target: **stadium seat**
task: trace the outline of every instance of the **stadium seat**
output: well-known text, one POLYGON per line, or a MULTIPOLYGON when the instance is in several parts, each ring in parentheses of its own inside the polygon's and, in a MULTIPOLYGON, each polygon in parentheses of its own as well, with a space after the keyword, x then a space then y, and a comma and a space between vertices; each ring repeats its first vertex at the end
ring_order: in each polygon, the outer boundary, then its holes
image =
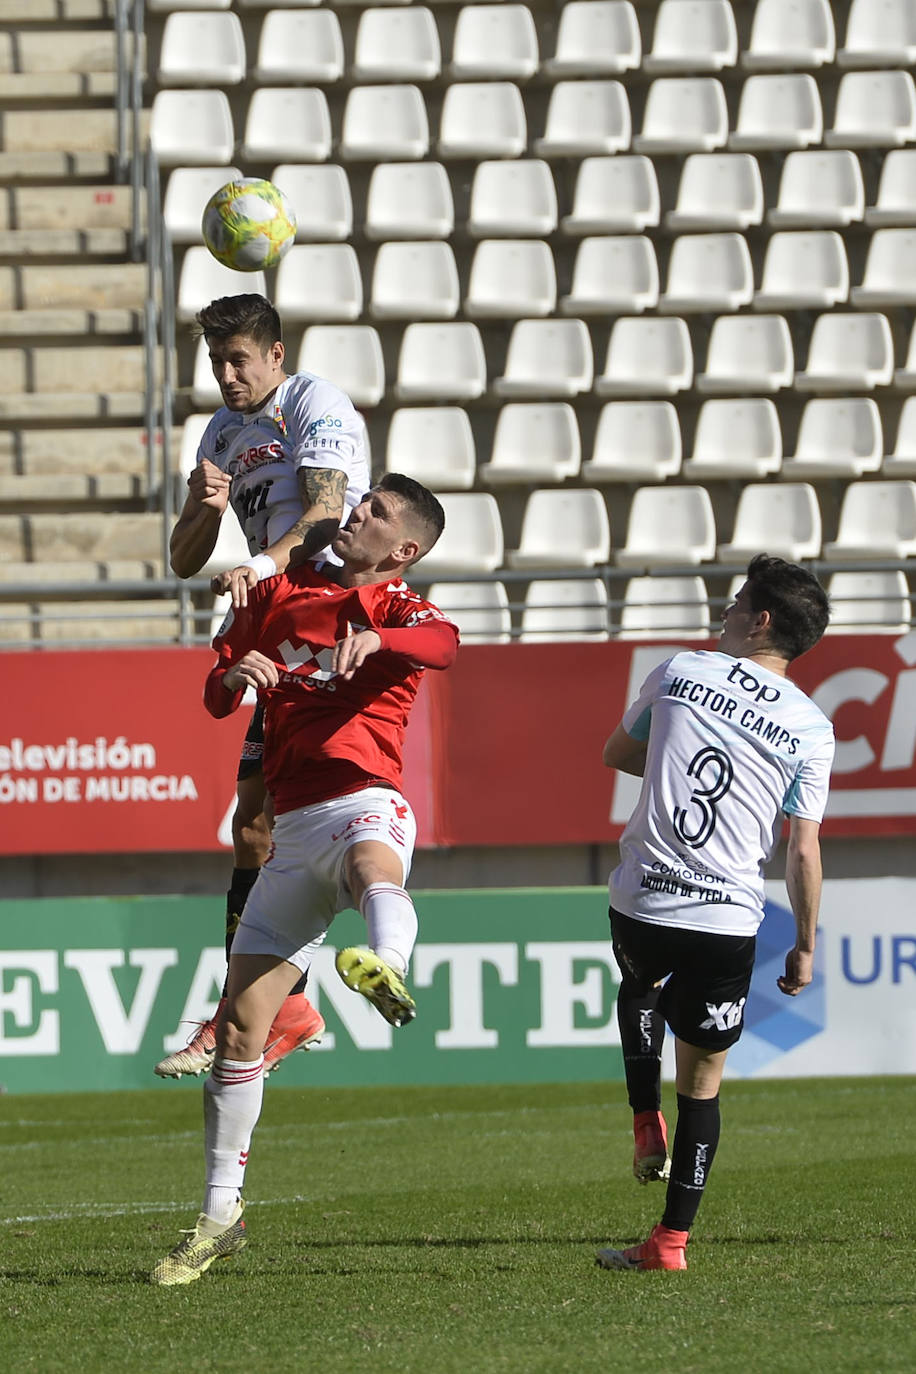
POLYGON ((783 163, 777 205, 767 213, 767 220, 773 226, 779 228, 843 227, 862 220, 865 209, 864 183, 859 160, 851 150, 833 150, 810 149, 790 152, 783 163))
POLYGON ((556 304, 556 277, 553 255, 548 244, 540 240, 516 239, 495 239, 480 241, 474 250, 464 308, 465 315, 477 318, 518 318, 524 316, 546 316, 552 313, 556 304))
POLYGON ((610 554, 610 530, 605 502, 599 490, 586 488, 537 490, 530 495, 525 506, 518 549, 507 552, 507 563, 514 568, 591 567, 607 562, 610 554))
POLYGON ((762 550, 790 561, 819 557, 821 545, 821 515, 814 487, 808 483, 786 483, 777 484, 750 484, 744 487, 738 499, 731 542, 717 545, 718 562, 745 564, 762 550))
POLYGON ((160 88, 193 85, 226 87, 238 85, 246 78, 246 52, 241 22, 237 14, 230 12, 188 10, 169 13, 163 28, 157 78, 160 88))
POLYGON ((466 401, 480 397, 486 389, 486 361, 481 337, 476 324, 462 321, 441 323, 417 322, 407 325, 401 343, 395 394, 399 400, 466 401))
POLYGON ((355 251, 351 244, 333 243, 329 244, 294 244, 278 265, 276 278, 275 303, 282 319, 293 321, 322 321, 340 323, 357 320, 362 313, 363 301, 362 279, 355 251))
POLYGON ((584 480, 594 482, 660 482, 677 475, 681 468, 682 452, 681 433, 675 406, 670 401, 617 401, 604 404, 599 416, 591 458, 581 466, 584 480))
POLYGON ((150 113, 149 136, 152 150, 159 164, 168 167, 195 165, 228 164, 232 158, 235 146, 234 126, 228 98, 223 90, 159 90, 154 97, 150 113))
POLYGON ((449 243, 439 240, 424 241, 384 242, 377 250, 372 278, 369 312, 374 318, 429 320, 454 318, 459 308, 459 280, 453 251, 449 243))
POLYGON ((459 10, 455 27, 449 75, 455 80, 500 79, 515 81, 527 80, 537 72, 539 63, 538 37, 532 13, 526 4, 500 3, 467 5, 459 10))
POLYGON ((458 626, 462 643, 508 643, 511 639, 511 613, 505 586, 501 581, 481 581, 471 582, 448 581, 432 583, 426 594, 428 600, 442 611, 458 626))
POLYGON ((174 244, 200 244, 202 240, 201 222, 203 209, 213 194, 228 182, 241 176, 239 168, 223 166, 177 167, 170 172, 164 196, 162 212, 164 226, 174 244))
POLYGON ((844 44, 836 54, 838 66, 849 68, 873 68, 891 66, 913 67, 916 63, 916 9, 910 0, 852 0, 847 21, 844 44))
POLYGON ((660 196, 654 164, 650 158, 640 155, 620 155, 612 157, 585 157, 578 166, 571 214, 561 219, 562 232, 571 235, 632 232, 639 233, 648 228, 658 225, 660 216, 660 196))
POLYGON ((344 48, 339 19, 332 9, 272 10, 266 14, 261 28, 254 77, 258 84, 277 83, 291 85, 323 84, 339 81, 344 71, 344 48))
POLYGON ((581 462, 581 443, 575 410, 568 402, 518 403, 510 402, 500 409, 495 429, 490 461, 480 466, 479 475, 483 482, 492 487, 529 482, 540 483, 560 482, 578 475, 581 462))
POLYGON ((787 71, 794 69, 814 69, 833 62, 836 49, 835 28, 830 0, 756 0, 749 43, 741 58, 742 64, 750 70, 787 71))
POLYGON ((381 343, 377 332, 371 325, 312 325, 304 331, 297 362, 297 370, 309 372, 328 379, 341 388, 358 407, 373 407, 379 403, 385 391, 385 373, 381 343))
POLYGON ((498 237, 547 236, 556 229, 558 213, 556 189, 551 169, 545 161, 537 159, 487 160, 478 163, 474 171, 467 224, 467 232, 475 237, 498 237))
POLYGON ((202 413, 191 413, 185 420, 182 427, 178 459, 177 508, 181 507, 187 494, 186 480, 196 463, 202 436, 213 414, 213 410, 202 413))
POLYGON ((903 634, 910 629, 913 615, 912 604, 905 573, 900 570, 867 572, 843 571, 832 573, 826 586, 832 608, 827 633, 884 633, 903 634))
MULTIPOLYGON (((232 0, 146 0, 146 9, 154 13, 166 13, 176 10, 229 10, 232 5, 232 0)), ((251 0, 243 0, 243 3, 251 3, 251 0)))
POLYGON ((916 149, 893 149, 886 154, 883 161, 875 206, 867 207, 864 220, 871 226, 907 226, 916 225, 916 149))
POLYGON ((523 606, 519 640, 524 643, 540 642, 603 641, 609 638, 608 621, 609 613, 607 591, 601 579, 534 579, 528 585, 523 606))
POLYGON ((821 142, 823 134, 823 113, 817 85, 811 74, 755 74, 747 78, 741 92, 735 129, 728 137, 728 146, 735 150, 763 150, 802 149, 821 142))
POLYGON ((426 104, 420 89, 412 84, 354 86, 349 92, 344 111, 339 154, 346 160, 370 162, 419 159, 425 156, 429 147, 429 133, 426 104))
POLYGON ((903 403, 898 422, 894 449, 884 457, 881 470, 885 478, 916 477, 916 397, 910 396, 903 403))
POLYGON ((353 226, 353 206, 349 182, 345 168, 335 164, 301 164, 283 163, 275 166, 269 178, 283 190, 293 207, 297 221, 297 241, 332 242, 350 239, 353 226))
POLYGON ((213 411, 223 404, 221 393, 213 375, 208 349, 204 340, 199 338, 195 352, 192 378, 191 397, 192 405, 199 410, 208 410, 213 411))
POLYGON ((626 90, 621 82, 610 80, 559 81, 550 92, 543 136, 534 141, 534 152, 541 157, 582 157, 623 152, 629 147, 632 132, 630 110, 626 90))
POLYGON ((543 73, 552 78, 616 75, 639 67, 641 58, 641 37, 635 9, 630 0, 570 0, 560 11, 555 54, 540 64, 543 73))
POLYGON ((433 490, 468 489, 474 485, 476 466, 475 444, 469 417, 465 408, 457 406, 397 408, 392 416, 387 438, 385 468, 414 478, 433 490))
POLYGON ((323 91, 309 87, 270 87, 255 89, 248 107, 241 155, 245 161, 273 163, 277 161, 320 162, 327 160, 331 150, 331 127, 329 107, 323 91))
POLYGON ((916 554, 916 481, 890 481, 852 482, 846 488, 841 505, 837 539, 824 545, 823 556, 829 560, 905 559, 916 554))
POLYGON ((733 311, 750 303, 753 297, 753 271, 747 241, 743 235, 736 233, 712 233, 683 236, 676 239, 672 247, 668 268, 667 289, 658 302, 659 311, 666 314, 733 311))
POLYGON ((570 398, 591 388, 593 377, 593 361, 590 337, 585 323, 580 319, 518 320, 513 326, 510 337, 504 375, 494 380, 492 389, 498 396, 539 399, 545 397, 570 398))
POLYGON ((625 544, 616 554, 617 565, 631 567, 647 567, 684 564, 696 564, 715 557, 715 524, 711 499, 705 487, 689 485, 678 486, 646 486, 637 489, 630 507, 625 544))
POLYGON ((705 400, 699 411, 691 456, 683 464, 682 475, 687 481, 702 482, 712 479, 759 479, 779 471, 782 458, 782 438, 777 408, 770 398, 743 398, 705 400))
POLYGON ((424 6, 412 5, 407 8, 368 8, 362 11, 357 27, 351 76, 356 82, 411 82, 430 81, 439 76, 441 68, 441 53, 438 29, 432 11, 424 6))
POLYGON ((877 313, 860 314, 835 313, 819 316, 813 327, 805 371, 796 372, 795 385, 798 390, 842 392, 873 389, 877 386, 888 385, 893 378, 894 352, 892 335, 887 317, 877 313))
POLYGON ((496 498, 490 493, 458 492, 441 494, 439 498, 445 512, 445 528, 437 544, 411 568, 412 576, 439 577, 443 574, 489 573, 502 565, 504 550, 502 524, 496 498))
POLYGON ((738 52, 738 42, 734 16, 729 0, 693 0, 686 4, 681 0, 661 0, 656 17, 651 50, 643 56, 642 67, 646 72, 716 72, 735 65, 738 52))
POLYGON ((690 336, 686 322, 680 318, 632 318, 617 319, 611 329, 603 373, 594 380, 596 393, 606 396, 660 396, 673 395, 690 387, 693 375, 693 357, 690 336))
POLYGON ((916 301, 916 227, 876 228, 869 244, 862 283, 851 290, 850 299, 854 305, 868 308, 913 305, 916 301))
POLYGON ((764 208, 763 185, 757 160, 749 153, 699 153, 688 156, 682 169, 675 208, 666 214, 665 223, 668 228, 678 230, 743 230, 762 221, 764 208))
POLYGON ((849 271, 844 241, 840 234, 832 230, 813 230, 809 231, 781 231, 774 233, 767 244, 763 267, 761 285, 754 298, 753 307, 759 310, 797 310, 805 308, 826 308, 846 301, 849 294, 849 271))
MULTIPOLYGON (((227 510, 221 520, 214 549, 197 575, 202 578, 208 578, 218 573, 235 567, 249 559, 251 555, 247 540, 237 519, 231 510, 227 510)), ((190 473, 196 465, 199 442, 210 416, 206 416, 203 426, 194 416, 196 422, 189 434, 187 444, 182 443, 179 458, 179 475, 182 487, 181 499, 182 503, 187 492, 185 484, 190 473), (196 436, 197 444, 192 443, 196 436)), ((217 388, 217 405, 222 403, 217 388)), ((207 364, 209 370, 209 358, 207 364)))
POLYGON ((824 142, 829 147, 867 147, 900 146, 916 140, 916 86, 909 71, 845 72, 839 83, 833 127, 824 133, 824 142))
POLYGON ((634 151, 646 154, 708 152, 724 146, 728 135, 728 115, 724 89, 717 79, 709 77, 671 78, 653 80, 649 88, 640 134, 633 137, 632 144, 634 151))
POLYGON ((896 388, 911 391, 916 389, 916 324, 914 324, 910 332, 906 360, 903 368, 894 370, 893 381, 896 388))
POLYGON ((806 403, 802 414, 794 456, 784 458, 782 476, 789 480, 834 477, 852 478, 880 470, 883 454, 883 438, 880 411, 872 398, 830 398, 813 398, 806 403))
POLYGON ((200 309, 219 297, 247 292, 266 294, 266 279, 263 272, 238 272, 224 266, 202 245, 194 245, 185 250, 179 275, 176 302, 176 319, 185 323, 192 321, 200 309))
POLYGON ((625 589, 618 637, 623 640, 675 637, 706 638, 710 633, 710 614, 705 583, 700 576, 645 576, 630 578, 625 589))
POLYGON ((620 236, 585 237, 581 240, 576 253, 570 293, 559 301, 561 313, 571 315, 638 314, 657 305, 659 290, 659 278, 654 246, 647 236, 626 235, 620 236))
POLYGON ((792 386, 794 378, 794 361, 792 340, 787 320, 782 315, 737 316, 720 316, 715 321, 711 331, 705 371, 696 376, 696 388, 702 393, 721 393, 774 392, 792 386))
POLYGON ((527 145, 527 126, 525 110, 520 90, 514 83, 494 81, 483 83, 457 83, 446 90, 442 105, 439 137, 437 146, 439 157, 476 159, 520 157, 525 153, 527 145))
POLYGON ((369 184, 366 207, 365 234, 370 240, 447 238, 454 230, 454 207, 450 182, 444 166, 437 162, 381 163, 373 168, 369 184))

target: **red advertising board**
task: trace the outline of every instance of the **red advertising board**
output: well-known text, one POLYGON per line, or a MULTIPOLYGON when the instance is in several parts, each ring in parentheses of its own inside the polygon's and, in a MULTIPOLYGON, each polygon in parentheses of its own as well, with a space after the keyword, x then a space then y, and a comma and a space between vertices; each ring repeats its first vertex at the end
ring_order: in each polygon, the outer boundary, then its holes
MULTIPOLYGON (((3 654, 7 707, 0 742, 0 854, 215 850, 226 846, 239 746, 250 716, 246 707, 228 720, 214 721, 202 707, 202 685, 213 658, 209 649, 177 649, 3 654)), ((448 673, 429 673, 410 722, 404 785, 417 813, 420 845, 523 845, 601 843, 618 836, 632 804, 634 782, 603 769, 601 746, 650 668, 678 645, 612 642, 465 646, 448 673)), ((916 632, 903 636, 828 637, 793 667, 793 675, 835 722, 838 745, 826 834, 890 835, 916 832, 916 632)))

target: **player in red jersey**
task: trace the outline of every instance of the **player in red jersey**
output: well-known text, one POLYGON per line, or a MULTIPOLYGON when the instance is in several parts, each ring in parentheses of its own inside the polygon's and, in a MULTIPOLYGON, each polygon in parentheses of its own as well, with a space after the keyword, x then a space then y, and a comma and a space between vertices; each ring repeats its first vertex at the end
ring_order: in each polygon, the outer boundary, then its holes
POLYGON ((391 1025, 400 1026, 416 1014, 404 981, 417 933, 416 913, 405 889, 416 829, 410 806, 400 792, 404 730, 425 668, 445 669, 455 660, 457 628, 404 583, 400 575, 436 542, 445 523, 442 507, 431 493, 410 478, 389 473, 359 504, 331 545, 343 567, 300 565, 249 590, 247 606, 232 610, 214 643, 220 658, 207 679, 204 701, 213 715, 224 716, 237 708, 248 685, 256 687, 265 703, 264 777, 274 805, 273 849, 249 896, 231 951, 227 1003, 217 1030, 216 1057, 204 1088, 206 1183, 203 1206, 194 1229, 155 1267, 151 1279, 161 1285, 187 1284, 200 1276, 215 1259, 236 1253, 246 1242, 241 1191, 252 1133, 261 1110, 265 1039, 276 1011, 323 941, 337 911, 357 906, 366 921, 369 948, 340 950, 335 965, 349 987, 367 997, 391 1025))

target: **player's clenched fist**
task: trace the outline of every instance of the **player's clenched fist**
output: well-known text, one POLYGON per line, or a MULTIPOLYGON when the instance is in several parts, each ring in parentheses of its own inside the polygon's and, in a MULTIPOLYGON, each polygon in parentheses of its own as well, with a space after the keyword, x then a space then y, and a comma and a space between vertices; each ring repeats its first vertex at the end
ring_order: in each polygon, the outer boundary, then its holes
POLYGON ((221 512, 225 510, 228 502, 230 483, 230 477, 208 459, 202 459, 198 465, 192 470, 188 478, 188 486, 191 497, 202 505, 210 507, 221 512))
POLYGON ((333 671, 347 681, 351 678, 358 667, 364 662, 366 658, 380 649, 382 640, 375 630, 364 630, 338 641, 334 647, 331 666, 333 671))
POLYGON ((279 682, 279 671, 277 666, 272 660, 256 650, 249 650, 238 662, 228 669, 222 680, 225 688, 234 693, 249 686, 259 689, 274 687, 279 682))

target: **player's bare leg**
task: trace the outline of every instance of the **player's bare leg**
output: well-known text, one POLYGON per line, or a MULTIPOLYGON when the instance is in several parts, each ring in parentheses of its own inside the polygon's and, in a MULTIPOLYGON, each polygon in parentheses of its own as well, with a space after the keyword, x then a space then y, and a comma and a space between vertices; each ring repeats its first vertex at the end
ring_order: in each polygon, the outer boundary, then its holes
POLYGON ((367 839, 348 848, 344 865, 345 881, 366 922, 368 948, 353 947, 339 951, 335 962, 337 971, 348 987, 366 997, 389 1023, 398 1027, 414 1019, 417 1007, 404 982, 417 935, 417 920, 412 901, 404 887, 404 868, 399 854, 381 841, 367 839))

